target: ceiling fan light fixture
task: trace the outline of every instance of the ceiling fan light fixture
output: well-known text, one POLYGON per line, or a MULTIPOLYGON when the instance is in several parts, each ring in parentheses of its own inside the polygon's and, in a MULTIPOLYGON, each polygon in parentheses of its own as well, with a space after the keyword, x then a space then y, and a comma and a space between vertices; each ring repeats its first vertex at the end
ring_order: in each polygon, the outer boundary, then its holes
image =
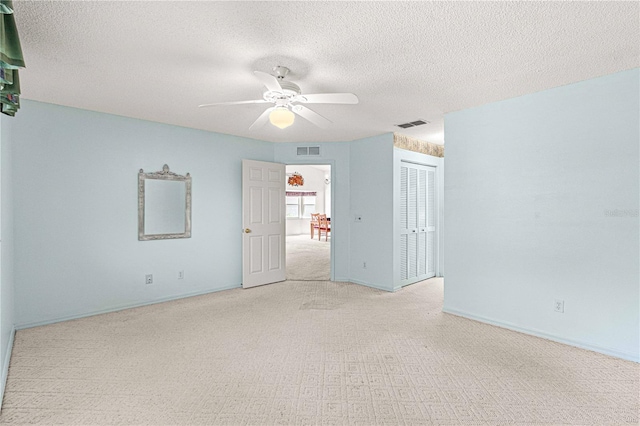
POLYGON ((324 104, 356 104, 360 101, 354 93, 319 93, 302 95, 300 87, 293 83, 283 79, 289 71, 286 67, 279 66, 273 69, 276 75, 269 74, 261 71, 254 71, 254 75, 260 80, 267 90, 263 94, 263 99, 228 102, 219 102, 199 105, 199 108, 222 105, 254 104, 263 103, 272 103, 272 107, 265 109, 249 128, 249 130, 257 129, 265 125, 267 121, 281 129, 285 129, 294 123, 296 115, 323 129, 331 126, 331 121, 306 106, 295 104, 299 102, 307 104, 319 103, 324 104))
POLYGON ((275 126, 281 129, 285 129, 293 124, 295 117, 294 113, 285 107, 277 107, 270 113, 269 117, 269 121, 275 126))

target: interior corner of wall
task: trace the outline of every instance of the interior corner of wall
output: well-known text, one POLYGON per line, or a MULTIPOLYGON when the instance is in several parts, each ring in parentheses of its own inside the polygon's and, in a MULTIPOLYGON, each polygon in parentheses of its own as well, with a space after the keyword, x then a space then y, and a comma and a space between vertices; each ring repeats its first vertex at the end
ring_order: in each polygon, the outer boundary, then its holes
POLYGON ((14 344, 16 328, 12 327, 8 343, 6 349, 5 356, 2 360, 0 383, 0 406, 1 408, 6 387, 7 380, 13 345, 14 344))

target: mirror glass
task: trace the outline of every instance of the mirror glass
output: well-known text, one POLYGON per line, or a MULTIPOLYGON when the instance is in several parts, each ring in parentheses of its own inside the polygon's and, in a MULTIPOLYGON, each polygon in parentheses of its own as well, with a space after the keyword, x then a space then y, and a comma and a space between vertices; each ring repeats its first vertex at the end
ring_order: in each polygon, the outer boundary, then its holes
POLYGON ((186 190, 186 183, 181 181, 172 181, 153 179, 147 179, 145 182, 145 234, 168 234, 183 233, 185 230, 185 212, 186 190))
POLYGON ((144 173, 142 168, 139 173, 139 240, 148 240, 182 238, 189 238, 191 231, 191 177, 188 173, 184 176, 170 172, 167 164, 162 171, 150 173, 144 173))

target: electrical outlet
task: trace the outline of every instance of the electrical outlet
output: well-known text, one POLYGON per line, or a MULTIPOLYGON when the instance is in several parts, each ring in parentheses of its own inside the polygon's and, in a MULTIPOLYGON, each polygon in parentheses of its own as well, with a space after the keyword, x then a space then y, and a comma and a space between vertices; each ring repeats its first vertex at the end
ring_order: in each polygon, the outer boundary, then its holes
POLYGON ((148 286, 148 284, 153 284, 153 276, 152 274, 149 274, 145 275, 145 282, 148 286))
POLYGON ((184 270, 180 270, 179 272, 178 270, 178 279, 184 279, 184 270))
POLYGON ((564 313, 564 300, 560 300, 556 299, 554 303, 554 311, 560 313, 564 313))
POLYGON ((355 216, 354 221, 357 222, 362 222, 362 216, 358 214, 356 215, 355 216))

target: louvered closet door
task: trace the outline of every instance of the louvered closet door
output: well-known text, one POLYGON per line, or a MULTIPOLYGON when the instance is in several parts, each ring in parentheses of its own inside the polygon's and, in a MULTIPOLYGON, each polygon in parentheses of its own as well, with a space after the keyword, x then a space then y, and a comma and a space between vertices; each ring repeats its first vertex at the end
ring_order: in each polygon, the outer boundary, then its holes
POLYGON ((401 192, 400 199, 400 279, 406 284, 435 276, 434 250, 435 246, 435 168, 406 163, 402 163, 400 179, 401 192))

